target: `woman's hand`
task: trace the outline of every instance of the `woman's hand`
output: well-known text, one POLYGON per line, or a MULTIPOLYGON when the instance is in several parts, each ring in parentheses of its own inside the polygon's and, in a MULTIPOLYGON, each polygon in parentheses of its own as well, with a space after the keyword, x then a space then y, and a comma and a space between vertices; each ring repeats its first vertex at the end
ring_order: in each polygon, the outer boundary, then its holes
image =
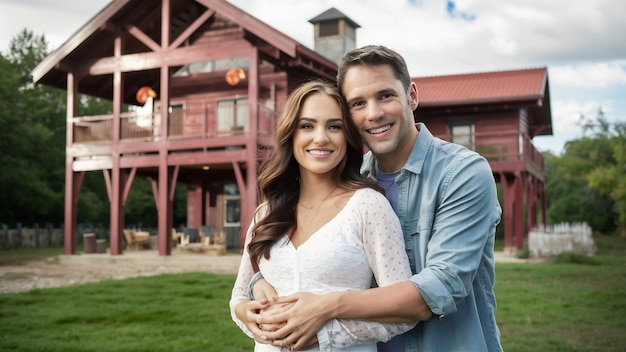
POLYGON ((267 344, 271 342, 266 337, 264 340, 265 332, 260 327, 258 323, 261 312, 271 305, 267 299, 263 298, 263 299, 254 301, 250 300, 243 301, 235 307, 235 315, 245 324, 247 328, 252 334, 255 340, 260 343, 267 344))
POLYGON ((259 322, 263 327, 267 324, 279 328, 268 332, 264 335, 273 345, 298 350, 317 345, 317 333, 331 317, 327 312, 329 308, 327 300, 327 296, 301 292, 289 296, 278 298, 274 298, 271 305, 279 305, 280 309, 272 310, 273 314, 259 314, 259 322))

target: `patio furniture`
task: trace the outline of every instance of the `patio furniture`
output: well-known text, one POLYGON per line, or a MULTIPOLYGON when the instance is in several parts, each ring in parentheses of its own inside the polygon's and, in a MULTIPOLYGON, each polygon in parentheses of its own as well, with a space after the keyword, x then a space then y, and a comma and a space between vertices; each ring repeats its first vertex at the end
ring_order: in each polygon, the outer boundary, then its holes
POLYGON ((183 230, 184 234, 184 235, 189 237, 189 242, 191 243, 195 243, 200 242, 199 230, 196 228, 185 227, 183 230))
POLYGON ((150 245, 150 236, 149 232, 145 231, 137 231, 126 229, 122 231, 126 240, 127 250, 142 250, 150 245))
POLYGON ((215 226, 201 226, 199 231, 201 242, 202 243, 206 245, 209 245, 214 243, 215 230, 215 226))
POLYGON ((83 234, 83 252, 86 254, 95 253, 96 251, 96 237, 95 233, 87 233, 83 234))

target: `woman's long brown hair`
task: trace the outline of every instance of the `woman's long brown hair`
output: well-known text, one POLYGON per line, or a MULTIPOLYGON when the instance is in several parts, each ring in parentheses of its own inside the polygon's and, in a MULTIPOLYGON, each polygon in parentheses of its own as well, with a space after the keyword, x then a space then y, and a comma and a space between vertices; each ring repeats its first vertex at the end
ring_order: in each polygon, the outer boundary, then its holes
POLYGON ((317 80, 304 83, 293 91, 287 100, 278 120, 275 135, 275 147, 271 155, 264 163, 257 181, 258 193, 261 197, 261 201, 268 202, 263 210, 264 216, 256 222, 252 230, 252 238, 248 246, 252 264, 256 272, 261 257, 270 258, 270 252, 272 245, 286 234, 291 236, 296 226, 296 208, 299 197, 300 188, 299 181, 299 166, 293 154, 293 138, 301 112, 302 106, 307 98, 315 94, 325 94, 335 99, 341 108, 344 122, 343 130, 348 144, 346 156, 336 168, 334 174, 335 181, 339 188, 346 190, 353 190, 365 187, 369 187, 382 192, 381 188, 373 181, 368 179, 360 174, 360 169, 363 158, 363 146, 356 128, 350 118, 348 109, 337 88, 329 83, 317 80))

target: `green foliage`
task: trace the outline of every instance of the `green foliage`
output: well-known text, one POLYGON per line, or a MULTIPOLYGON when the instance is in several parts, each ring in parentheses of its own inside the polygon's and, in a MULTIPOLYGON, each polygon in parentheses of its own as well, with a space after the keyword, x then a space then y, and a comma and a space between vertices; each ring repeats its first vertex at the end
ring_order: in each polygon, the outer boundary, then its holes
POLYGON ((104 180, 103 172, 87 172, 84 177, 83 184, 79 197, 77 212, 77 216, 80 222, 109 224, 109 216, 110 212, 108 198, 104 180))
POLYGON ((33 85, 30 71, 46 56, 47 44, 43 36, 35 36, 25 29, 12 42, 7 57, 0 56, 0 123, 0 163, 5 171, 0 174, 0 192, 7 201, 0 203, 0 222, 10 223, 15 221, 28 222, 46 222, 62 218, 63 180, 63 172, 59 172, 59 164, 64 166, 64 150, 58 146, 64 146, 64 112, 59 107, 64 105, 63 94, 51 89, 33 85))
POLYGON ((616 132, 609 137, 609 145, 614 162, 598 166, 586 176, 590 188, 599 191, 602 195, 607 196, 615 203, 615 211, 618 215, 617 224, 622 231, 626 234, 626 136, 626 122, 623 122, 614 124, 614 131, 616 132))
POLYGON ((599 264, 597 260, 593 257, 579 253, 568 252, 564 252, 558 254, 551 257, 551 261, 555 263, 565 263, 576 264, 595 265, 599 264))
POLYGON ((626 212, 626 207, 621 211, 619 191, 616 191, 616 197, 612 197, 607 194, 607 190, 620 189, 617 185, 620 181, 624 184, 624 178, 612 177, 617 174, 610 172, 606 175, 607 170, 624 169, 624 162, 619 162, 618 157, 614 151, 615 137, 610 134, 612 126, 600 114, 597 124, 585 123, 585 131, 593 131, 597 133, 569 142, 566 146, 565 153, 559 157, 546 153, 544 157, 547 183, 548 219, 550 223, 571 222, 585 222, 595 231, 606 233, 613 232, 618 224, 619 212, 626 212))
POLYGON ((530 258, 530 251, 528 248, 524 248, 520 250, 519 250, 515 253, 515 257, 521 259, 525 259, 530 258))

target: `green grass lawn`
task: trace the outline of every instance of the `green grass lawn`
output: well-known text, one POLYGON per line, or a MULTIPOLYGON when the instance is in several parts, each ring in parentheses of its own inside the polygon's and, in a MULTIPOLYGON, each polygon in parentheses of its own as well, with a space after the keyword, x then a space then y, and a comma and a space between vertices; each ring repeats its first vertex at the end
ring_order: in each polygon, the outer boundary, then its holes
MULTIPOLYGON (((191 273, 119 280, 112 280, 64 288, 42 289, 21 293, 0 295, 0 351, 251 351, 253 343, 231 322, 228 303, 234 276, 191 273)), ((539 264, 496 264, 496 292, 498 303, 497 317, 504 351, 624 351, 626 340, 626 242, 623 238, 603 236, 596 239, 598 254, 592 258, 566 255, 558 256, 559 261, 539 264)), ((5 258, 6 251, 1 251, 0 258, 5 258)))
POLYGON ((231 322, 228 302, 234 278, 230 276, 214 275, 203 273, 191 273, 119 280, 109 280, 97 283, 61 288, 35 290, 24 293, 0 295, 0 351, 167 351, 251 351, 254 343, 231 322))

